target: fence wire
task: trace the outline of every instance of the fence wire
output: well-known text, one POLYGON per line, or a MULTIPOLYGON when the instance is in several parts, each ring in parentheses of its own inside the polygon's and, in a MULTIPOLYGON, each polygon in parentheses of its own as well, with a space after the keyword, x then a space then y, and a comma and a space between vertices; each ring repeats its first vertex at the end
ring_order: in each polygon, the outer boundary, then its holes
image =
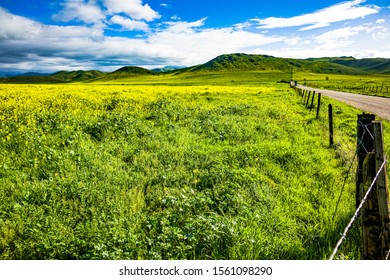
MULTIPOLYGON (((386 166, 387 159, 385 158, 383 163, 375 177, 361 202, 343 233, 334 250, 329 260, 333 260, 339 249, 346 237, 353 224, 357 218, 372 189, 380 174, 386 166)), ((362 133, 360 138, 357 138, 358 145, 360 146, 361 152, 368 154, 374 153, 374 147, 366 147, 363 140, 369 137, 372 140, 374 140, 374 136, 371 131, 370 126, 372 126, 372 123, 365 124, 359 120, 358 126, 362 128, 362 133)), ((343 186, 337 201, 335 211, 333 214, 332 220, 334 220, 341 198, 343 192, 345 187, 346 181, 357 157, 358 149, 355 154, 351 162, 347 173, 344 179, 343 186)), ((311 92, 300 88, 295 88, 299 93, 302 97, 304 105, 308 106, 309 102, 309 96, 315 93, 308 93, 311 92)), ((390 249, 386 255, 385 259, 388 260, 390 259, 390 249)), ((318 119, 318 113, 317 116, 318 119)))
POLYGON ((385 157, 385 159, 379 170, 376 175, 370 186, 360 204, 349 223, 345 229, 333 252, 329 260, 333 260, 341 245, 345 239, 347 234, 351 227, 354 222, 358 216, 359 213, 367 199, 367 198, 371 191, 375 183, 386 164, 387 163, 387 159, 385 157))
POLYGON ((337 212, 339 204, 340 204, 342 195, 344 191, 346 183, 351 171, 356 158, 357 158, 357 153, 355 153, 353 158, 350 164, 349 168, 345 177, 344 176, 343 186, 342 186, 338 200, 336 204, 336 207, 332 217, 332 221, 334 221, 335 216, 337 212))
POLYGON ((373 124, 363 124, 360 120, 359 123, 359 127, 360 125, 363 129, 362 137, 359 139, 358 137, 358 141, 360 145, 365 151, 367 154, 370 153, 374 152, 374 150, 370 151, 368 151, 364 144, 363 139, 365 139, 367 133, 371 138, 373 141, 374 139, 374 137, 371 132, 369 128, 367 128, 373 124))

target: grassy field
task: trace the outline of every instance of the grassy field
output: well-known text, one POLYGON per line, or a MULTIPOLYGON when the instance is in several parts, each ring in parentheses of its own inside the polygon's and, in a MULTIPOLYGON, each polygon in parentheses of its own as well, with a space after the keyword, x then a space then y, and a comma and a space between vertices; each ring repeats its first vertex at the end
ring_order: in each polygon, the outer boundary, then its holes
POLYGON ((349 92, 362 94, 376 96, 386 97, 390 97, 390 79, 389 75, 347 75, 303 73, 297 73, 294 78, 296 80, 301 84, 305 84, 309 86, 322 88, 349 92))
MULTIPOLYGON (((212 85, 203 77, 191 77, 179 83, 153 77, 149 85, 136 85, 139 81, 117 81, 118 85, 0 85, 0 259, 323 259, 328 258, 354 210, 354 175, 348 177, 340 204, 334 218, 335 207, 355 148, 356 110, 335 102, 336 148, 329 148, 325 115, 318 120, 302 105, 300 97, 285 84, 266 82, 267 76, 255 72, 255 80, 227 74, 212 85)), ((337 259, 359 259, 360 236, 356 225, 343 245, 337 259)))

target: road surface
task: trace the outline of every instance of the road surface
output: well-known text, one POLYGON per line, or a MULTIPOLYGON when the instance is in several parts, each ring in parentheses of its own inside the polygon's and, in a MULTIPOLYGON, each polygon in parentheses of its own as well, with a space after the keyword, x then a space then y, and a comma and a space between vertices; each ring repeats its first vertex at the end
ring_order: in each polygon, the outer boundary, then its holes
POLYGON ((299 85, 295 86, 304 90, 313 91, 329 97, 347 104, 364 111, 364 112, 373 114, 379 117, 390 121, 390 98, 363 95, 337 91, 332 90, 320 89, 299 85))

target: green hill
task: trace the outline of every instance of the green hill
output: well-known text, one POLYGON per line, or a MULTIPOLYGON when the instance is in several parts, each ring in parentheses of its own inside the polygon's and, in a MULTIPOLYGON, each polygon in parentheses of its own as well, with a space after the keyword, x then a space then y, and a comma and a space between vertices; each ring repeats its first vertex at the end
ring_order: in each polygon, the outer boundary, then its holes
POLYGON ((141 67, 133 66, 125 66, 111 73, 111 74, 115 74, 136 75, 149 75, 153 74, 153 72, 147 69, 141 67))
POLYGON ((0 78, 0 83, 60 83, 83 82, 102 81, 134 79, 156 75, 166 75, 173 74, 179 78, 185 72, 186 76, 206 75, 216 75, 220 73, 226 73, 271 72, 275 73, 280 72, 289 73, 293 70, 295 72, 305 72, 329 74, 390 74, 390 59, 382 58, 376 58, 358 59, 351 57, 331 57, 300 59, 282 58, 265 55, 256 55, 240 53, 221 55, 203 64, 185 68, 177 69, 174 67, 167 67, 159 69, 151 70, 135 66, 125 66, 110 73, 106 73, 96 70, 84 71, 80 70, 76 71, 60 71, 51 75, 45 76, 25 76, 0 78))
POLYGON ((335 59, 334 62, 335 63, 341 64, 350 67, 358 68, 364 71, 373 73, 386 74, 390 74, 390 59, 380 58, 372 58, 360 59, 350 58, 352 59, 345 60, 335 59))
POLYGON ((320 59, 316 60, 306 59, 297 59, 281 58, 264 55, 253 55, 240 53, 234 54, 222 55, 215 58, 204 64, 184 69, 181 71, 190 72, 206 71, 213 72, 226 72, 249 71, 278 71, 289 72, 292 68, 304 71, 318 73, 362 74, 364 71, 356 67, 352 67, 331 61, 327 59, 320 59))
POLYGON ((64 82, 79 82, 93 80, 101 77, 105 75, 105 73, 100 71, 95 70, 85 71, 80 70, 76 71, 59 71, 49 76, 63 81, 64 82))
POLYGON ((251 55, 240 53, 235 54, 222 55, 217 57, 204 64, 194 67, 190 70, 193 72, 198 71, 224 71, 228 72, 235 71, 272 70, 284 70, 288 67, 288 62, 284 59, 270 56, 262 55, 251 55))
POLYGON ((0 78, 0 83, 19 84, 53 84, 64 83, 65 81, 56 77, 50 76, 15 76, 17 77, 12 77, 0 78))
POLYGON ((131 66, 126 66, 109 73, 103 77, 99 79, 105 81, 121 79, 132 78, 143 76, 155 75, 155 73, 147 69, 141 67, 131 66))

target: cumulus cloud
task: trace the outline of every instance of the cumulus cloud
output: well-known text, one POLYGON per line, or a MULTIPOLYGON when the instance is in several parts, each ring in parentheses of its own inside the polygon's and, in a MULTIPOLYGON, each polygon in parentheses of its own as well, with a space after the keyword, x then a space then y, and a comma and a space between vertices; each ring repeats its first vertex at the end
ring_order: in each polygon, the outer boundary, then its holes
MULTIPOLYGON (((150 31, 146 38, 133 38, 104 36, 103 30, 93 26, 60 26, 46 25, 21 17, 17 17, 1 9, 1 19, 8 19, 13 18, 12 26, 21 27, 24 31, 18 40, 14 38, 16 34, 11 30, 6 29, 4 25, 0 25, 0 33, 3 37, 8 36, 6 40, 0 40, 0 61, 1 67, 11 67, 15 68, 26 67, 33 69, 40 67, 51 71, 74 68, 111 70, 116 67, 127 65, 136 65, 145 67, 159 65, 193 65, 202 63, 222 53, 241 52, 276 42, 284 41, 285 37, 271 36, 247 32, 233 28, 204 28, 206 18, 190 22, 184 21, 166 22, 158 30, 150 31), (31 38, 32 31, 36 34, 31 38), (11 33, 14 39, 10 39, 11 33)), ((108 19, 112 24, 116 23, 129 28, 135 28, 132 24, 143 24, 125 17, 116 15, 108 19)), ((146 26, 138 26, 137 29, 146 28, 146 26)))
MULTIPOLYGON (((72 0, 65 3, 70 2, 93 6, 100 9, 104 16, 100 24, 78 14, 73 16, 73 20, 84 20, 86 24, 69 26, 48 25, 20 16, 14 15, 0 7, 0 68, 47 71, 52 72, 59 70, 82 69, 96 69, 111 71, 125 65, 134 65, 150 68, 167 65, 185 65, 189 66, 203 63, 221 54, 240 52, 266 54, 282 57, 335 56, 342 55, 365 56, 389 56, 389 29, 382 20, 369 22, 360 20, 349 26, 332 30, 328 28, 322 33, 299 32, 287 35, 278 35, 271 29, 259 30, 254 28, 252 21, 223 28, 207 28, 207 17, 192 21, 187 21, 176 18, 166 22, 158 22, 156 29, 147 21, 148 17, 137 19, 124 12, 122 6, 111 6, 110 10, 104 6, 104 1, 90 1, 72 0), (108 36, 105 28, 116 28, 118 24, 124 30, 141 30, 147 32, 141 37, 132 38, 108 36)), ((147 7, 140 1, 135 1, 142 7, 147 7)))
POLYGON ((299 29, 302 31, 314 29, 328 26, 332 23, 364 17, 379 12, 380 8, 376 6, 362 6, 361 4, 367 1, 363 0, 356 0, 352 1, 344 2, 319 10, 312 13, 286 18, 271 17, 263 19, 253 19, 259 24, 258 28, 266 29, 306 26, 299 29))
POLYGON ((103 27, 106 25, 114 24, 122 26, 124 30, 135 30, 148 31, 149 29, 146 23, 160 18, 161 16, 147 4, 143 4, 141 0, 66 0, 62 3, 63 9, 52 17, 55 20, 64 22, 77 21, 103 27))
POLYGON ((141 21, 131 20, 133 19, 123 17, 118 15, 116 15, 112 17, 111 16, 110 23, 115 24, 117 24, 123 27, 124 29, 129 30, 137 30, 148 31, 149 29, 148 25, 145 22, 141 21))
POLYGON ((201 27, 203 26, 207 18, 203 18, 201 19, 193 22, 181 21, 165 22, 165 24, 167 27, 165 29, 166 32, 179 33, 192 33, 194 32, 194 28, 201 27))
POLYGON ((362 26, 357 26, 359 27, 347 27, 330 31, 324 33, 320 35, 314 37, 317 43, 327 44, 332 43, 334 43, 341 40, 346 40, 351 37, 356 35, 361 31, 367 30, 367 28, 362 26))
POLYGON ((105 7, 107 8, 110 14, 123 13, 135 20, 139 20, 152 21, 161 17, 158 13, 151 8, 148 4, 142 4, 142 0, 104 0, 103 2, 105 7))
POLYGON ((8 13, 6 10, 0 7, 0 40, 9 39, 16 39, 21 40, 34 38, 38 36, 42 33, 42 24, 39 23, 26 18, 8 13))
POLYGON ((87 23, 96 23, 94 24, 100 23, 106 18, 103 12, 95 0, 91 0, 85 3, 84 0, 69 0, 64 3, 64 9, 57 14, 53 15, 53 19, 66 22, 75 20, 87 23))
MULTIPOLYGON (((384 26, 379 25, 375 25, 371 24, 365 24, 358 26, 351 26, 339 29, 332 30, 316 36, 314 37, 316 42, 320 44, 333 44, 337 47, 342 41, 346 41, 353 37, 353 42, 359 42, 363 35, 369 35, 375 40, 379 40, 384 39, 390 35, 388 28, 384 26)), ((380 23, 383 21, 378 21, 375 23, 380 23)))

